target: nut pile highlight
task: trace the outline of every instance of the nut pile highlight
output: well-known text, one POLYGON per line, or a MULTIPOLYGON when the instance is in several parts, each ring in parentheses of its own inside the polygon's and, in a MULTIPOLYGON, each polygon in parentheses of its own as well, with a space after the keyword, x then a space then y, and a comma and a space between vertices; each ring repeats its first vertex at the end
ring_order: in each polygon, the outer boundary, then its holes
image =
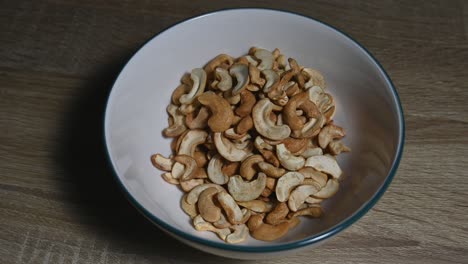
POLYGON ((173 138, 171 146, 173 153, 169 159, 157 153, 150 158, 154 166, 163 171, 162 178, 167 182, 179 186, 186 193, 181 200, 181 207, 192 219, 195 229, 201 231, 212 231, 228 243, 241 243, 250 235, 256 239, 266 241, 277 240, 300 223, 299 216, 320 217, 322 213, 321 202, 335 194, 339 187, 339 179, 342 173, 335 156, 343 152, 351 151, 339 140, 346 135, 342 128, 332 122, 336 107, 332 96, 325 92, 325 79, 317 70, 302 67, 292 58, 287 59, 277 48, 273 52, 254 47, 249 50, 249 54, 236 59, 226 54, 218 55, 203 68, 193 69, 191 73, 183 76, 181 83, 172 94, 171 103, 167 108, 169 115, 169 126, 164 131, 165 136, 173 138))

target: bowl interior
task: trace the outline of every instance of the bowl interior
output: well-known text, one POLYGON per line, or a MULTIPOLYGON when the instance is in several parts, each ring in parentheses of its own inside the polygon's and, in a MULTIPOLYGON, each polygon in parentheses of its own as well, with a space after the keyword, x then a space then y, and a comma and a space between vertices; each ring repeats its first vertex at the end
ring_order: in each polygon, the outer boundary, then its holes
POLYGON ((360 47, 346 36, 319 22, 293 14, 269 10, 248 9, 223 11, 207 15, 178 24, 149 41, 127 64, 114 84, 108 103, 105 120, 105 136, 110 158, 119 179, 130 195, 151 214, 172 227, 189 234, 219 243, 224 243, 211 233, 194 231, 189 218, 180 208, 179 203, 182 193, 179 189, 161 180, 160 173, 150 164, 150 156, 155 153, 170 154, 169 140, 162 137, 161 131, 167 126, 167 115, 165 109, 169 103, 172 91, 177 86, 182 75, 193 68, 200 67, 216 55, 226 53, 236 57, 245 54, 252 45, 272 50, 277 47, 287 56, 295 58, 301 65, 318 69, 325 76, 328 91, 336 98, 337 111, 335 117, 336 123, 344 127, 347 133, 344 142, 353 149, 351 153, 340 155, 338 159, 344 173, 339 193, 324 204, 325 216, 318 220, 303 219, 301 225, 279 241, 267 243, 250 239, 242 245, 252 246, 273 245, 293 242, 322 233, 342 223, 371 201, 389 175, 401 147, 402 137, 402 118, 397 97, 388 79, 372 58, 360 47))

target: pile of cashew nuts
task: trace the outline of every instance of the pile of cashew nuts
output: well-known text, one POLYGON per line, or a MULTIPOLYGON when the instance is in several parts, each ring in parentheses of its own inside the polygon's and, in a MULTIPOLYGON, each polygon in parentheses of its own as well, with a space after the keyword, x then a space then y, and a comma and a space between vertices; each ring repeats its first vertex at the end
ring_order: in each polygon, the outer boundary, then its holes
POLYGON ((164 172, 161 177, 167 182, 179 186, 185 193, 181 200, 181 208, 191 217, 195 230, 215 232, 226 243, 241 243, 250 235, 257 240, 270 241, 283 237, 288 231, 299 224, 299 216, 320 217, 322 213, 321 202, 338 192, 341 171, 335 157, 342 152, 351 151, 339 140, 346 135, 342 128, 333 123, 333 117, 336 109, 333 97, 324 91, 325 85, 324 77, 314 69, 302 67, 292 58, 287 59, 277 48, 273 52, 253 46, 248 54, 237 59, 225 54, 218 55, 203 68, 197 68, 182 77, 181 84, 174 90, 168 110, 169 116, 169 126, 163 132, 165 136, 173 138, 171 145, 173 155, 166 157, 156 153, 151 158, 153 165, 164 172))

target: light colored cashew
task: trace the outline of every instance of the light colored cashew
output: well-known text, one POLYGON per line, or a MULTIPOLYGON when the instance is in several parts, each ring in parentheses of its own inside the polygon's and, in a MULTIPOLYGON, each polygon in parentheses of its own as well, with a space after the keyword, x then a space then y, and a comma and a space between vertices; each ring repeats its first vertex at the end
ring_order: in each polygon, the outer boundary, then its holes
POLYGON ((315 118, 311 118, 309 121, 305 123, 304 127, 300 130, 294 130, 291 134, 292 137, 301 138, 311 138, 315 136, 320 132, 320 128, 322 127, 325 122, 325 118, 324 115, 320 114, 315 118))
POLYGON ((273 205, 271 202, 267 202, 260 200, 252 200, 250 201, 242 202, 238 202, 238 206, 239 205, 248 209, 254 212, 261 213, 263 213, 271 211, 273 209, 273 205))
POLYGON ((192 179, 196 170, 198 169, 197 163, 196 163, 195 159, 190 156, 186 155, 178 155, 174 157, 174 161, 178 162, 184 166, 184 170, 182 174, 179 178, 180 178, 181 181, 184 181, 192 179))
POLYGON ((209 222, 215 222, 219 220, 221 213, 221 209, 215 205, 213 199, 215 195, 219 193, 219 190, 213 187, 210 187, 201 192, 199 196, 197 206, 198 204, 198 210, 203 219, 209 222))
POLYGON ((261 72, 265 77, 266 81, 265 85, 263 87, 263 91, 264 93, 268 93, 274 85, 275 85, 280 81, 280 77, 278 73, 276 71, 272 70, 265 70, 261 72))
POLYGON ((259 70, 263 70, 272 69, 273 65, 273 63, 275 59, 273 55, 270 51, 263 49, 257 48, 255 52, 254 51, 254 56, 261 61, 259 65, 257 66, 259 70))
POLYGON ((243 64, 234 64, 229 70, 230 74, 235 76, 237 82, 236 86, 232 89, 232 94, 235 95, 239 94, 247 85, 250 81, 249 72, 248 66, 243 64))
POLYGON ((186 201, 186 196, 187 196, 186 194, 182 197, 181 202, 181 207, 186 214, 193 218, 198 215, 198 210, 196 204, 188 204, 186 201))
POLYGON ((183 104, 191 104, 197 96, 203 93, 205 89, 206 84, 207 76, 206 72, 202 69, 200 68, 196 68, 192 70, 190 77, 193 81, 193 85, 189 93, 187 94, 182 95, 179 99, 180 103, 183 104))
POLYGON ((309 88, 308 87, 307 91, 309 98, 312 102, 318 106, 324 96, 325 93, 321 87, 317 86, 313 86, 309 88))
POLYGON ((285 68, 288 66, 289 66, 288 63, 286 56, 285 56, 281 54, 277 57, 276 61, 278 62, 278 65, 280 69, 284 69, 289 70, 285 68))
POLYGON ((194 116, 194 112, 190 113, 186 115, 185 120, 186 126, 190 129, 202 129, 206 127, 207 126, 207 122, 210 115, 210 114, 209 110, 205 107, 201 107, 196 116, 195 118, 194 116))
POLYGON ((244 149, 240 149, 236 148, 236 145, 227 139, 221 134, 223 133, 214 133, 214 141, 216 148, 221 156, 230 161, 241 161, 248 157, 248 156, 252 155, 252 147, 250 144, 248 147, 244 149))
POLYGON ((350 152, 351 150, 350 148, 346 146, 339 140, 335 140, 333 141, 332 141, 328 144, 328 148, 331 154, 336 155, 340 154, 342 152, 350 152))
POLYGON ((323 200, 323 199, 312 197, 307 197, 305 201, 306 203, 311 204, 320 204, 323 200))
POLYGON ((316 70, 311 68, 303 68, 301 73, 306 77, 307 81, 304 85, 304 88, 307 89, 313 86, 318 86, 324 89, 326 88, 325 85, 325 80, 322 74, 316 70))
POLYGON ((261 73, 257 67, 254 67, 257 65, 250 64, 248 70, 249 68, 249 72, 251 83, 252 83, 259 86, 259 87, 263 87, 265 85, 265 81, 264 79, 260 77, 260 73, 261 73))
POLYGON ((251 92, 247 90, 243 90, 240 94, 240 99, 241 103, 234 112, 239 116, 242 117, 248 116, 251 113, 256 101, 255 95, 251 92))
POLYGON ((327 183, 324 188, 323 188, 318 192, 313 195, 314 197, 319 198, 325 199, 330 197, 334 195, 337 191, 338 192, 339 187, 339 183, 338 180, 334 179, 330 179, 327 183))
POLYGON ((251 210, 247 209, 248 208, 245 208, 241 209, 243 216, 242 221, 241 219, 241 224, 243 224, 247 223, 247 222, 251 216, 252 215, 251 210))
POLYGON ((266 185, 266 180, 267 176, 263 173, 259 173, 257 179, 249 182, 244 181, 241 176, 237 175, 230 177, 228 184, 229 193, 233 196, 235 200, 240 202, 249 201, 253 200, 259 197, 266 185))
MULTIPOLYGON (((180 145, 178 149, 178 155, 187 155, 193 157, 196 147, 201 144, 205 142, 208 135, 207 131, 199 130, 189 130, 181 139, 180 145)), ((184 170, 184 167, 180 162, 175 162, 172 168, 172 173, 175 178, 179 178, 182 174, 184 170)))
POLYGON ((309 216, 313 218, 318 218, 322 216, 322 211, 321 207, 317 207, 313 206, 315 207, 310 207, 299 210, 295 212, 291 212, 288 216, 290 218, 295 218, 299 216, 309 216))
POLYGON ((277 180, 276 187, 275 192, 276 190, 276 196, 278 201, 280 202, 284 202, 288 200, 291 190, 302 183, 304 179, 304 177, 301 173, 295 172, 288 172, 285 174, 277 180))
POLYGON ((257 165, 262 172, 265 173, 268 177, 277 178, 278 178, 284 175, 286 172, 287 171, 282 168, 278 168, 267 162, 259 162, 257 165))
POLYGON ((261 100, 256 103, 253 109, 252 114, 254 125, 257 130, 261 135, 270 139, 277 140, 281 140, 286 138, 290 136, 291 131, 288 125, 283 125, 277 126, 271 121, 269 117, 271 112, 275 109, 277 109, 271 101, 267 98, 261 100))
POLYGON ((326 119, 326 122, 330 122, 333 118, 336 110, 336 108, 333 97, 330 94, 326 93, 324 94, 324 98, 320 104, 319 102, 319 107, 326 119))
POLYGON ((165 158, 165 157, 158 153, 151 156, 151 161, 154 167, 164 171, 171 171, 174 162, 173 160, 169 158, 165 158))
POLYGON ((228 176, 228 177, 232 176, 237 173, 238 170, 240 166, 240 162, 227 162, 229 163, 224 166, 223 166, 222 170, 223 174, 228 176))
POLYGON ((178 106, 171 104, 166 109, 172 118, 173 122, 173 124, 163 130, 163 134, 167 137, 176 137, 180 135, 184 132, 185 132, 187 128, 185 125, 184 121, 184 117, 178 110, 178 106))
POLYGON ((234 116, 233 112, 228 102, 223 98, 210 91, 204 93, 198 97, 198 100, 201 104, 206 106, 211 111, 212 115, 208 120, 208 125, 213 132, 222 132, 226 130, 231 126, 234 116))
POLYGON ((214 227, 211 223, 207 222, 199 215, 197 215, 197 216, 193 218, 193 224, 196 230, 201 231, 210 231, 215 233, 223 240, 225 240, 228 235, 232 233, 231 232, 229 228, 219 229, 214 227))
POLYGON ((328 178, 328 176, 327 175, 323 173, 318 171, 311 167, 304 167, 297 172, 301 173, 304 177, 306 179, 313 179, 318 184, 320 188, 322 188, 326 185, 328 178))
POLYGON ((176 185, 180 184, 179 180, 172 175, 172 173, 168 172, 166 172, 162 174, 161 173, 161 177, 167 182, 171 184, 176 185))
POLYGON ((285 235, 289 229, 289 223, 286 221, 281 223, 277 225, 272 225, 263 223, 263 215, 255 215, 250 218, 248 226, 251 232, 252 237, 259 240, 266 241, 272 241, 280 238, 285 235), (254 226, 254 229, 250 228, 254 226))
POLYGON ((220 217, 221 218, 217 221, 212 223, 216 228, 227 228, 231 226, 232 224, 228 221, 227 220, 225 216, 223 215, 225 214, 221 214, 220 217))
POLYGON ((288 205, 291 211, 296 212, 299 208, 305 201, 308 196, 315 194, 320 190, 317 186, 313 185, 301 185, 293 190, 290 195, 288 201, 288 205))
POLYGON ((229 177, 222 172, 223 161, 221 156, 217 153, 209 162, 207 167, 207 171, 208 177, 213 183, 222 185, 227 183, 229 179, 229 177))
POLYGON ((252 155, 244 160, 241 164, 240 169, 240 175, 247 180, 251 180, 255 175, 257 171, 255 167, 257 163, 264 161, 264 158, 260 155, 252 155))
POLYGON ((228 243, 233 244, 239 243, 244 241, 247 239, 249 232, 249 231, 246 225, 244 224, 240 225, 236 225, 231 227, 234 231, 234 232, 227 236, 225 241, 228 243))
POLYGON ((216 88, 217 88, 222 91, 226 91, 231 89, 233 85, 232 78, 228 71, 228 70, 219 67, 215 69, 215 75, 218 81, 214 82, 212 82, 216 84, 216 88))
POLYGON ((273 147, 269 144, 265 142, 265 139, 260 136, 257 136, 255 139, 254 144, 257 149, 260 150, 266 149, 267 150, 273 150, 273 147))
POLYGON ((254 128, 252 127, 254 126, 252 117, 249 115, 245 117, 244 117, 238 124, 235 130, 238 134, 242 134, 247 133, 250 129, 254 128))
POLYGON ((184 181, 180 181, 180 186, 184 192, 189 192, 195 187, 204 183, 204 180, 202 179, 189 179, 191 180, 184 181))
POLYGON ((304 158, 300 156, 296 156, 292 155, 290 151, 286 149, 285 145, 284 144, 280 144, 276 146, 276 150, 277 156, 280 162, 283 167, 289 170, 294 171, 301 169, 304 165, 305 164, 305 160, 304 158))
POLYGON ((236 133, 234 129, 235 128, 230 128, 224 132, 224 136, 229 139, 234 140, 238 140, 242 138, 247 135, 245 133, 241 134, 236 133))
POLYGON ((226 214, 228 221, 233 224, 238 224, 242 221, 243 217, 242 211, 241 210, 236 202, 232 196, 226 192, 218 192, 217 197, 218 201, 221 206, 226 214))
POLYGON ((189 85, 181 83, 176 89, 175 89, 171 97, 171 100, 173 104, 177 106, 181 105, 180 101, 179 100, 182 95, 189 93, 191 84, 189 85))
POLYGON ((308 157, 323 155, 323 150, 319 147, 309 147, 303 151, 300 155, 305 158, 310 158, 308 157))
POLYGON ((282 203, 278 203, 274 209, 266 216, 266 223, 274 225, 278 224, 283 221, 284 221, 289 212, 289 209, 286 203, 284 202, 280 202, 282 203))
POLYGON ((187 194, 186 198, 186 202, 189 204, 195 204, 198 200, 201 193, 202 192, 207 189, 211 187, 213 187, 217 189, 219 191, 225 191, 225 189, 221 186, 217 184, 206 183, 206 184, 199 185, 195 187, 187 194))
POLYGON ((325 149, 331 141, 336 139, 340 139, 345 136, 345 132, 343 128, 335 125, 333 124, 329 124, 322 128, 318 136, 318 140, 319 146, 323 149, 325 149))
POLYGON ((307 167, 311 167, 317 170, 328 174, 338 179, 341 176, 342 172, 336 160, 333 156, 326 154, 327 155, 317 156, 313 156, 307 159, 305 163, 306 168, 307 167))
POLYGON ((231 56, 225 54, 221 54, 217 56, 205 65, 204 69, 207 74, 209 78, 211 78, 213 73, 214 73, 215 69, 219 67, 220 65, 225 64, 229 66, 233 64, 234 60, 231 56))

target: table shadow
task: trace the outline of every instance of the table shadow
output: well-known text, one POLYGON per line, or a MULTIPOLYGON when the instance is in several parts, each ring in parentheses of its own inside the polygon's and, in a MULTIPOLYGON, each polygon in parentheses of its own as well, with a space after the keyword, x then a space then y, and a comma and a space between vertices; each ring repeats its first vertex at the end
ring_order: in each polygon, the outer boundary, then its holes
POLYGON ((228 262, 234 261, 210 255, 187 246, 164 233, 142 216, 130 203, 125 197, 114 177, 111 166, 107 161, 103 135, 104 113, 108 94, 116 77, 130 56, 130 54, 110 62, 88 79, 79 90, 63 119, 63 123, 59 132, 59 147, 56 154, 56 161, 68 177, 63 187, 67 191, 66 198, 70 204, 77 205, 67 209, 76 222, 87 227, 96 235, 98 240, 102 240, 106 243, 111 254, 113 248, 132 254, 142 254, 146 257, 154 260, 171 259, 192 262, 202 259, 219 262, 219 261, 228 262))

